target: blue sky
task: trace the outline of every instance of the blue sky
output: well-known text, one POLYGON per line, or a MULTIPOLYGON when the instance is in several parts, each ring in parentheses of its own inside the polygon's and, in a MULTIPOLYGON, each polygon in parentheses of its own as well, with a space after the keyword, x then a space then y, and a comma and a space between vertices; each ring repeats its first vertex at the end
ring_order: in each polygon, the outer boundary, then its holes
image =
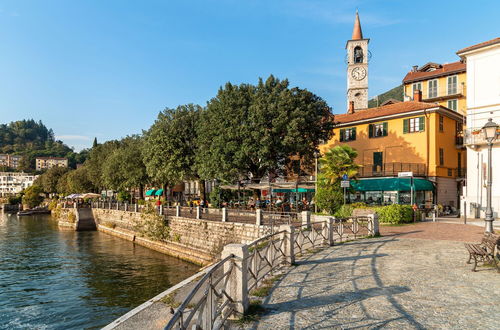
POLYGON ((355 11, 359 9, 364 36, 371 39, 369 48, 373 56, 370 63, 369 94, 374 96, 398 85, 411 66, 431 61, 443 63, 457 61, 456 51, 464 47, 500 36, 499 1, 405 1, 235 0, 145 0, 141 1, 101 0, 18 0, 0 1, 0 123, 29 118, 40 120, 53 129, 58 137, 77 150, 90 146, 94 137, 102 141, 140 132, 150 126, 163 108, 188 103, 205 104, 226 81, 256 83, 258 78, 273 74, 280 78, 288 78, 293 86, 309 89, 326 100, 335 113, 344 113, 346 88, 345 44, 351 35, 355 11))

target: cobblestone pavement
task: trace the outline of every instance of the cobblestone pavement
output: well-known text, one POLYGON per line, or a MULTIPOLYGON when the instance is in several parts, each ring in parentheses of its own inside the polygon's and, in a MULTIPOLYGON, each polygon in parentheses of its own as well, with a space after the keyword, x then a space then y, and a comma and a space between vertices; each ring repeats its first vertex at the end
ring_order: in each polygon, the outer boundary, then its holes
POLYGON ((392 236, 355 241, 328 248, 298 261, 273 288, 270 294, 262 303, 266 311, 257 324, 246 325, 246 328, 261 329, 352 329, 363 328, 420 329, 498 329, 500 325, 500 274, 490 267, 478 267, 476 274, 470 271, 471 267, 465 263, 468 256, 462 242, 409 238, 393 232, 392 236))

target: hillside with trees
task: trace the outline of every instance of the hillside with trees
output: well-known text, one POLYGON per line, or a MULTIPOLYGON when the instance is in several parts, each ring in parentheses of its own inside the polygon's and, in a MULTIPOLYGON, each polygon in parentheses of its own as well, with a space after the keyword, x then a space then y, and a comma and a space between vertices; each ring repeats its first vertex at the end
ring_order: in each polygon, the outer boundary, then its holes
POLYGON ((55 139, 53 130, 48 128, 40 121, 37 122, 30 118, 29 120, 21 120, 12 122, 8 124, 0 124, 0 153, 3 153, 23 156, 19 170, 31 172, 35 170, 35 157, 64 157, 68 158, 70 167, 75 168, 77 163, 83 163, 87 157, 89 151, 85 150, 77 154, 68 146, 61 141, 55 139))
POLYGON ((379 106, 386 101, 390 99, 394 99, 399 101, 403 101, 404 88, 403 85, 396 86, 398 87, 393 88, 388 91, 378 95, 369 100, 368 105, 369 108, 371 108, 379 106))

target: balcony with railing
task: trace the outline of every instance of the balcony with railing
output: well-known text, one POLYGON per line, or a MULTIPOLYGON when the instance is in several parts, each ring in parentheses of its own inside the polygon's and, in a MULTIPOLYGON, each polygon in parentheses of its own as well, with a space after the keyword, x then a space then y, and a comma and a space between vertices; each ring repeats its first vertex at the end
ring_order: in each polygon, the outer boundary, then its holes
POLYGON ((466 89, 464 84, 458 84, 454 87, 449 88, 447 84, 440 84, 437 88, 433 89, 425 88, 422 92, 422 99, 427 102, 434 102, 463 97, 465 94, 466 89))
POLYGON ((476 127, 474 128, 468 128, 464 130, 464 145, 467 146, 483 145, 487 144, 483 131, 481 127, 476 127))
POLYGON ((398 172, 413 172, 414 176, 427 176, 426 164, 420 163, 406 163, 394 162, 392 163, 385 163, 381 165, 375 164, 368 164, 362 165, 358 172, 358 177, 371 177, 394 176, 398 176, 398 172))

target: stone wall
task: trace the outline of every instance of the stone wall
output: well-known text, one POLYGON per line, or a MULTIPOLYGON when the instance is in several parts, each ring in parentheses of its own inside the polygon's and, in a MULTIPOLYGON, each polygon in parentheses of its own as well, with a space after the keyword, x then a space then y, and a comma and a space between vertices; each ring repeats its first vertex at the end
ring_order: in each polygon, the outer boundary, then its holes
POLYGON ((105 209, 93 209, 93 214, 99 230, 115 236, 130 240, 140 245, 186 260, 202 265, 206 265, 217 259, 224 245, 232 243, 248 243, 266 234, 270 230, 263 226, 248 224, 201 220, 170 216, 165 218, 166 223, 170 229, 168 241, 160 241, 145 237, 137 231, 143 221, 152 220, 156 216, 139 213, 105 209))

